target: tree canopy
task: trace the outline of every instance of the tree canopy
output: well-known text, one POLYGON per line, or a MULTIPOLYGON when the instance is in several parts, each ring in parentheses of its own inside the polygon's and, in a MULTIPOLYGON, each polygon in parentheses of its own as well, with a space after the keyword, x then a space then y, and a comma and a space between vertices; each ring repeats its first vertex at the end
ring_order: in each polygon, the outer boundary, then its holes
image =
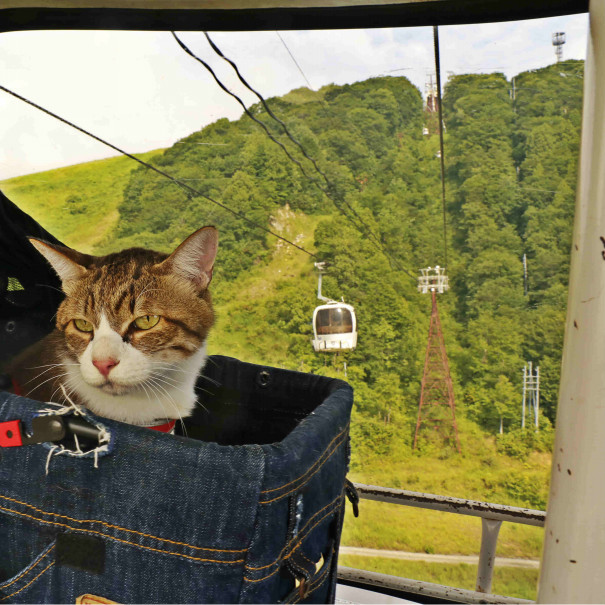
MULTIPOLYGON (((377 448, 388 447, 397 432, 398 443, 411 443, 417 410, 430 312, 430 297, 420 295, 405 268, 415 277, 419 268, 444 263, 446 245, 451 291, 438 299, 459 413, 496 434, 501 421, 507 431, 520 426, 522 368, 527 360, 541 367, 541 401, 545 424, 555 420, 566 298, 580 124, 583 61, 568 61, 508 78, 501 74, 452 76, 444 90, 447 238, 444 242, 438 136, 422 134, 428 120, 419 91, 404 77, 380 77, 345 86, 329 85, 316 92, 302 88, 267 102, 322 170, 322 175, 269 117, 260 103, 249 108, 302 165, 304 172, 245 115, 237 121, 220 120, 190 135, 153 159, 154 164, 255 223, 278 231, 299 223, 293 217, 308 216, 315 238, 306 244, 317 258, 303 258, 299 275, 268 289, 265 298, 248 308, 248 322, 232 322, 251 344, 262 330, 276 334, 284 360, 278 362, 271 351, 259 351, 267 361, 298 369, 341 376, 346 362, 347 377, 356 388, 358 437, 377 448), (312 310, 317 303, 312 259, 330 262, 323 293, 354 303, 360 328, 356 351, 333 358, 314 353, 310 343, 312 310), (523 255, 529 272, 524 280, 523 255)), ((285 247, 244 219, 142 168, 134 171, 124 193, 118 230, 101 248, 136 245, 168 250, 205 223, 218 226, 221 240, 215 275, 216 303, 238 295, 238 284, 259 267, 271 267, 277 251, 285 247)))

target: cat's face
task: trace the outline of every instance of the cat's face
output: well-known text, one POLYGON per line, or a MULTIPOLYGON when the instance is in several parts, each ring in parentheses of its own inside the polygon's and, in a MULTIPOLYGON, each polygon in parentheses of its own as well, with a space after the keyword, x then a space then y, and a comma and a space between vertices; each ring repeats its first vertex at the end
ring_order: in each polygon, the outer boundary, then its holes
POLYGON ((63 337, 63 362, 68 373, 67 386, 72 387, 91 409, 99 414, 130 422, 144 423, 159 418, 188 415, 194 402, 193 387, 197 373, 205 361, 205 341, 214 319, 209 288, 217 246, 217 231, 213 228, 204 228, 192 234, 171 256, 137 248, 102 257, 94 257, 33 240, 32 244, 48 259, 61 278, 66 297, 58 309, 56 327, 63 337))

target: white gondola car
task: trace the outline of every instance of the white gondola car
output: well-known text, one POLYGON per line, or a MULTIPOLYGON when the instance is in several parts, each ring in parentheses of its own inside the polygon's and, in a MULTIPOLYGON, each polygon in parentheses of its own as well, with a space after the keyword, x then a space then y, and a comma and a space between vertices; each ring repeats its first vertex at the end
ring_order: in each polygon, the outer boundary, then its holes
POLYGON ((357 323, 353 306, 342 302, 331 301, 326 304, 316 307, 313 316, 313 324, 314 332, 313 347, 316 352, 336 352, 350 350, 354 350, 357 344, 357 323))

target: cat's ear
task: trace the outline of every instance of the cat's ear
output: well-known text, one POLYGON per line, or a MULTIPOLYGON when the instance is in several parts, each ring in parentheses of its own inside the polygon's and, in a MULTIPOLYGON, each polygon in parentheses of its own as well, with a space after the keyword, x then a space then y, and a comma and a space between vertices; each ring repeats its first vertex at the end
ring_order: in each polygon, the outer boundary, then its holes
POLYGON ((87 271, 86 266, 91 259, 88 255, 82 254, 76 251, 62 246, 56 245, 34 238, 28 238, 30 242, 46 259, 51 265, 58 275, 62 283, 64 291, 73 282, 83 277, 87 271))
POLYGON ((218 242, 218 231, 213 227, 203 227, 191 235, 177 247, 175 251, 164 261, 159 265, 163 270, 167 270, 191 282, 200 291, 207 288, 212 278, 213 267, 217 252, 218 242))

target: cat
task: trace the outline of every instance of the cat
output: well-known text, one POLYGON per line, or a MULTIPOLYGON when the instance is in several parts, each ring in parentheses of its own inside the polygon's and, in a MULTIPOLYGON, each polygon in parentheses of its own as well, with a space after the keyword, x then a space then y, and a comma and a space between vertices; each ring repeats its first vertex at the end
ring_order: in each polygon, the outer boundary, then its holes
POLYGON ((92 256, 33 238, 28 240, 47 260, 59 276, 65 296, 56 313, 56 328, 51 334, 19 356, 9 370, 16 391, 34 400, 62 402, 67 394, 75 403, 83 405, 97 415, 132 424, 152 427, 168 420, 189 417, 196 404, 195 383, 207 359, 206 340, 215 317, 209 290, 218 243, 218 231, 213 227, 204 227, 191 234, 170 255, 141 248, 132 248, 104 256, 92 256))

